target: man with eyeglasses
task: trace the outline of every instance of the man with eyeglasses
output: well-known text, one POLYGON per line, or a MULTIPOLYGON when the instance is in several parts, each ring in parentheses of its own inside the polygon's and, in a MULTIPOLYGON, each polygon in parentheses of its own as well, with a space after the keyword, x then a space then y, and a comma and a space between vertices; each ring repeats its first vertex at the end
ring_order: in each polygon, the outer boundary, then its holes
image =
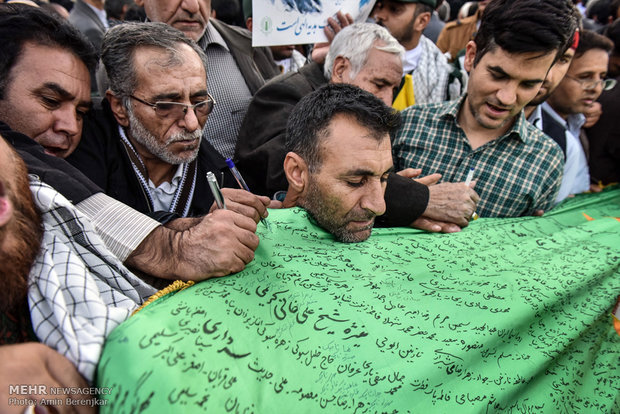
POLYGON ((543 130, 555 140, 563 148, 565 155, 565 165, 561 188, 556 201, 558 202, 570 195, 598 189, 596 185, 591 189, 587 155, 587 140, 582 132, 582 128, 585 122, 584 114, 596 101, 602 91, 612 89, 617 82, 613 79, 605 79, 608 68, 609 54, 613 48, 613 43, 605 37, 591 31, 585 30, 581 34, 575 54, 566 74, 557 87, 542 106, 543 130))
POLYGON ((205 175, 210 171, 214 173, 221 187, 231 187, 224 190, 228 208, 252 216, 269 204, 267 196, 260 198, 241 190, 222 157, 203 137, 203 131, 209 115, 216 104, 212 96, 207 92, 206 69, 206 58, 202 49, 176 29, 162 23, 134 23, 117 26, 108 32, 103 43, 102 58, 109 80, 109 86, 101 111, 95 111, 94 117, 86 122, 81 145, 67 160, 83 172, 110 196, 161 221, 165 221, 172 217, 195 217, 208 214, 214 206, 214 198, 205 175))

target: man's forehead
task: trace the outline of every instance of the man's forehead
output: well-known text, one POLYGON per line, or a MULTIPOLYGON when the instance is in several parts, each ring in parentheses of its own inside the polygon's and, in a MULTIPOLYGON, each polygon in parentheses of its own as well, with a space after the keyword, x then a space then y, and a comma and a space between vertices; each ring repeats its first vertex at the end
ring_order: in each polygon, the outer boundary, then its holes
POLYGON ((386 134, 378 140, 375 133, 360 123, 352 115, 336 114, 330 123, 326 134, 320 141, 322 164, 330 169, 335 168, 342 170, 356 170, 360 168, 373 171, 377 174, 381 174, 391 167, 391 144, 389 134, 386 134))
POLYGON ((487 70, 491 68, 499 69, 508 75, 519 74, 526 78, 543 80, 556 58, 557 50, 546 52, 511 53, 499 47, 495 47, 484 54, 479 63, 483 63, 482 65, 478 64, 473 70, 479 68, 482 70, 487 70))
POLYGON ((579 65, 604 64, 606 64, 608 60, 609 56, 608 52, 603 49, 596 48, 592 48, 583 53, 578 56, 574 56, 572 61, 572 65, 578 66, 579 65))
POLYGON ((152 47, 141 47, 135 50, 134 55, 134 63, 138 81, 138 88, 146 86, 150 88, 161 89, 165 89, 174 82, 180 80, 187 83, 192 82, 192 89, 206 89, 206 71, 203 63, 198 54, 189 46, 181 43, 176 54, 164 49, 152 47))
POLYGON ((26 42, 23 47, 18 61, 11 71, 11 82, 30 82, 27 86, 30 90, 48 91, 57 95, 58 99, 66 101, 77 100, 79 105, 90 106, 90 75, 88 69, 82 60, 71 51, 59 46, 51 46, 26 42))
POLYGON ((381 79, 395 83, 400 83, 402 75, 402 61, 398 55, 372 48, 365 63, 360 72, 374 78, 381 79))

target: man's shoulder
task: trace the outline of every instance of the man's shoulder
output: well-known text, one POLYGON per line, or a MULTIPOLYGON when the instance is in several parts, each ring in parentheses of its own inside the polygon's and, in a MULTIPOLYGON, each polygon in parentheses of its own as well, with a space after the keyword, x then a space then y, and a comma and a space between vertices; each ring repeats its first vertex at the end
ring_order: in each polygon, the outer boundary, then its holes
MULTIPOLYGON (((402 121, 401 126, 396 135, 396 141, 416 139, 422 137, 421 131, 440 131, 448 127, 446 115, 453 111, 453 106, 456 102, 450 101, 445 102, 417 104, 407 108, 401 112, 402 121)), ((433 133, 423 134, 425 140, 431 140, 438 136, 438 134, 433 133)))
POLYGON ((303 96, 317 89, 327 82, 322 72, 321 66, 314 62, 305 65, 297 71, 281 74, 270 80, 260 89, 258 93, 263 93, 285 89, 293 89, 296 94, 303 96))
POLYGON ((237 26, 230 25, 221 21, 214 19, 209 19, 215 29, 224 37, 227 35, 237 37, 248 40, 251 44, 252 37, 251 32, 247 29, 237 26))
POLYGON ((445 101, 441 102, 416 104, 405 109, 401 112, 403 121, 413 123, 419 122, 428 117, 433 117, 436 115, 440 116, 451 110, 455 103, 454 101, 445 101))
POLYGON ((449 67, 448 61, 445 55, 441 51, 437 45, 429 39, 423 35, 420 37, 420 42, 423 47, 422 50, 422 59, 424 60, 424 64, 417 66, 421 69, 424 69, 424 73, 429 71, 428 65, 433 64, 448 69, 449 67))
POLYGON ((446 23, 443 30, 449 31, 454 29, 457 28, 466 27, 476 23, 477 19, 477 15, 473 15, 462 19, 458 19, 454 21, 446 23))
POLYGON ((537 152, 540 151, 544 157, 557 157, 564 159, 563 151, 559 145, 548 135, 530 123, 525 121, 525 132, 527 135, 527 139, 524 143, 537 152))

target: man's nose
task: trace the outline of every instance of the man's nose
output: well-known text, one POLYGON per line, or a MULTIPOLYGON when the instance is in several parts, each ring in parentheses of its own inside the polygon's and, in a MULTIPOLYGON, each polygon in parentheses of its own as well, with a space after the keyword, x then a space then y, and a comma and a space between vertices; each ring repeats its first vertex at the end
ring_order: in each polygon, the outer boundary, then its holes
POLYGON ((384 197, 385 187, 381 181, 377 178, 372 180, 372 183, 369 183, 367 187, 367 191, 362 198, 360 202, 360 206, 364 209, 372 212, 377 216, 381 215, 385 212, 386 208, 384 197))
POLYGON ((502 106, 510 106, 516 104, 517 90, 517 86, 510 83, 508 83, 498 90, 496 96, 498 100, 502 106))
POLYGON ((201 128, 200 122, 196 115, 195 109, 188 107, 184 116, 180 120, 179 126, 183 127, 186 131, 191 132, 201 128))
POLYGON ((200 5, 199 0, 182 0, 181 7, 184 10, 191 14, 193 14, 198 13, 200 9, 200 5))
POLYGON ((69 105, 63 105, 62 107, 57 109, 54 114, 56 119, 55 118, 54 128, 56 132, 61 132, 65 133, 69 135, 74 135, 80 133, 81 129, 81 125, 75 108, 69 105))
POLYGON ((377 93, 376 96, 380 99, 389 107, 392 105, 393 97, 393 90, 390 88, 384 88, 377 93))
POLYGON ((381 22, 384 21, 385 17, 384 15, 383 8, 380 6, 375 7, 375 8, 371 14, 371 17, 377 21, 377 22, 381 22))

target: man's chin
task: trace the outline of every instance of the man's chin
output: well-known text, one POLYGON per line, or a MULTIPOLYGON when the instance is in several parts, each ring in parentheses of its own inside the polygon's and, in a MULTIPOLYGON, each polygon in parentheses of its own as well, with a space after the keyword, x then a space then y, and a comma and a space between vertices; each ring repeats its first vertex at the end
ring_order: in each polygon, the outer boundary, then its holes
POLYGON ((370 223, 361 227, 353 228, 343 228, 338 231, 333 232, 334 237, 338 241, 346 243, 356 243, 361 242, 366 240, 370 237, 374 223, 374 218, 370 223))

